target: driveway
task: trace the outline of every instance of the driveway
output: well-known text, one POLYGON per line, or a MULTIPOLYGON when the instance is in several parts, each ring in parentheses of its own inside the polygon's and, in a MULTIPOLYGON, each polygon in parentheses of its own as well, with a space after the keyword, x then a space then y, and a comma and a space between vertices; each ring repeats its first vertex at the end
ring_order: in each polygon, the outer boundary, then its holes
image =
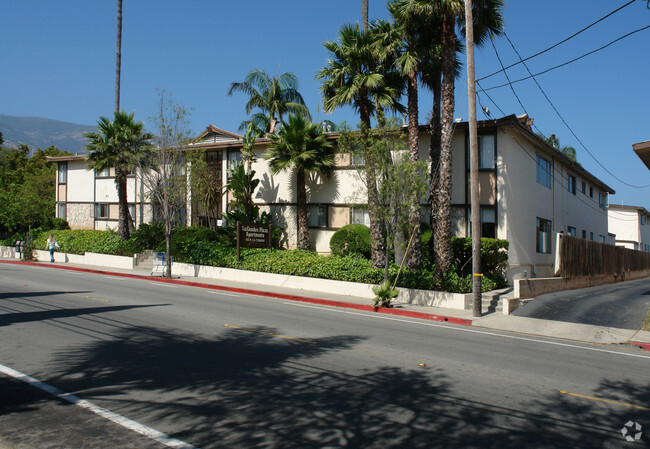
POLYGON ((596 287, 558 292, 541 295, 514 311, 512 315, 534 318, 612 327, 637 330, 641 328, 650 305, 650 278, 596 287))

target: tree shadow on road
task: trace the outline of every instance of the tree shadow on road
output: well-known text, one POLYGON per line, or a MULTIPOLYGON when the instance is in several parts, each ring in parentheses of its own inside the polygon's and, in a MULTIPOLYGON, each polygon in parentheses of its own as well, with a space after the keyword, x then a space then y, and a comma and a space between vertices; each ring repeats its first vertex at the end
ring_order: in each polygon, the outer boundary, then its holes
MULTIPOLYGON (((324 448, 380 448, 483 447, 506 448, 537 447, 614 447, 625 442, 616 432, 630 417, 639 416, 647 422, 648 417, 625 410, 610 410, 602 403, 584 402, 557 392, 542 394, 542 400, 531 401, 519 400, 526 406, 500 405, 491 395, 467 394, 446 371, 444 365, 410 369, 393 366, 344 369, 331 356, 354 357, 354 353, 345 354, 364 340, 360 336, 342 335, 319 339, 318 344, 277 338, 275 328, 256 327, 250 331, 230 329, 213 338, 180 331, 138 327, 119 330, 116 339, 95 342, 85 347, 59 353, 62 376, 46 380, 51 384, 205 449, 215 447, 324 448)), ((650 387, 631 383, 602 382, 602 394, 623 401, 647 404, 650 399, 650 387)))

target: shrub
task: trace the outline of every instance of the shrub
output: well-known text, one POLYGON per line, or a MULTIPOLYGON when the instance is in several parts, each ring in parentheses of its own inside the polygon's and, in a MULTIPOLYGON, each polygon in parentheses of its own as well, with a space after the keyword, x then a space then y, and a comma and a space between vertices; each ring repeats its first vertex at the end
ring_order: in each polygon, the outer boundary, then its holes
POLYGON ((69 230, 70 228, 68 223, 65 219, 59 218, 53 218, 52 221, 52 229, 55 230, 69 230))
POLYGON ((152 222, 149 224, 143 224, 139 225, 138 229, 134 231, 130 234, 129 245, 135 252, 143 252, 146 250, 151 250, 157 248, 165 239, 165 231, 164 224, 160 222, 152 222))
MULTIPOLYGON (((60 246, 60 251, 68 253, 81 254, 88 252, 108 254, 115 254, 120 243, 119 236, 115 233, 110 231, 88 230, 53 230, 51 232, 60 246)), ((49 232, 43 232, 34 238, 34 248, 39 249, 45 249, 49 232)))
POLYGON ((333 255, 341 256, 358 255, 369 259, 371 254, 370 235, 370 231, 367 226, 360 224, 351 224, 343 227, 334 233, 330 240, 330 248, 333 255))
MULTIPOLYGON (((481 238, 481 268, 483 273, 491 274, 494 273, 502 275, 508 259, 508 252, 509 242, 505 240, 486 238, 481 238)), ((472 274, 472 269, 471 261, 472 257, 472 238, 451 237, 453 263, 463 275, 472 274)))

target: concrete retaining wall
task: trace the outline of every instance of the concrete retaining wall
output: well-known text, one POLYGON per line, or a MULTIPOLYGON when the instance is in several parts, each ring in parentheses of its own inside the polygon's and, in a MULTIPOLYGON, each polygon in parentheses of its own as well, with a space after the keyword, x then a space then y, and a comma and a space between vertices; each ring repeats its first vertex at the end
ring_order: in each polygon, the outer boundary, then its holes
POLYGON ((521 299, 534 298, 540 295, 558 291, 585 288, 625 281, 639 279, 650 276, 650 270, 643 270, 645 271, 631 272, 627 273, 624 277, 619 275, 576 278, 561 278, 557 277, 549 278, 519 279, 514 281, 514 296, 521 299))

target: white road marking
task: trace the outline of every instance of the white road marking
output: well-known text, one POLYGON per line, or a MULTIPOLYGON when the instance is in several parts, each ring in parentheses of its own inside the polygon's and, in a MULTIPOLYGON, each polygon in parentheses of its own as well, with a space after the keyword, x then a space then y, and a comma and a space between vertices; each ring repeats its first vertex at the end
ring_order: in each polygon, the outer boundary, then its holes
POLYGON ((72 394, 66 393, 59 389, 6 366, 0 364, 0 372, 1 372, 13 378, 29 384, 43 391, 53 395, 72 404, 85 409, 123 427, 136 432, 140 434, 156 441, 168 447, 178 449, 200 449, 195 446, 177 439, 171 437, 161 432, 147 426, 141 424, 82 399, 72 394))
POLYGON ((157 282, 150 282, 150 284, 154 285, 167 287, 170 288, 178 288, 178 286, 165 283, 157 282))
POLYGON ((447 330, 458 331, 494 336, 498 337, 539 343, 580 349, 638 358, 649 359, 650 361, 650 356, 638 354, 615 351, 572 344, 511 335, 503 334, 464 327, 450 327, 449 324, 438 324, 421 321, 415 321, 378 314, 367 314, 349 311, 304 304, 289 302, 283 302, 283 304, 301 307, 311 308, 320 310, 354 315, 378 319, 382 319, 420 325, 439 328, 447 330))
POLYGON ((231 293, 230 292, 218 291, 210 290, 210 293, 220 295, 222 295, 234 297, 241 297, 241 294, 231 293))

